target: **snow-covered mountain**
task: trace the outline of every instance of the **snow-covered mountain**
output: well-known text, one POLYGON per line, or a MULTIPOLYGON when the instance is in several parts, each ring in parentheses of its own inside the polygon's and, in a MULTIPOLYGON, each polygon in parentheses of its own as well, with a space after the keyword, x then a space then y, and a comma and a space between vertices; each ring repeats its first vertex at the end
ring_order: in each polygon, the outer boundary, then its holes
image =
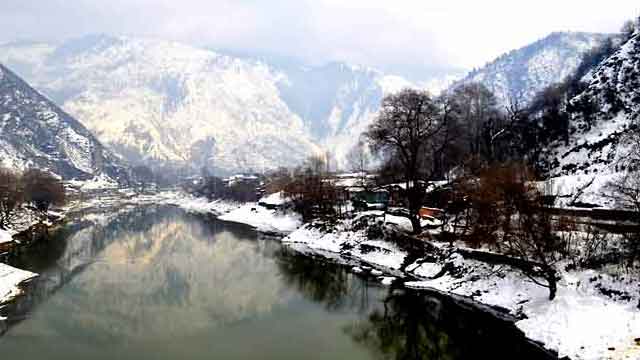
POLYGON ((587 89, 571 100, 570 112, 571 116, 569 144, 559 141, 549 147, 547 156, 549 175, 557 178, 558 186, 562 187, 564 183, 575 188, 585 187, 586 202, 600 199, 602 190, 606 183, 628 169, 628 164, 621 160, 629 153, 631 144, 625 138, 629 128, 640 120, 640 33, 636 32, 630 39, 623 44, 609 57, 592 70, 587 89))
POLYGON ((98 36, 89 36, 57 46, 38 45, 13 46, 5 52, 6 63, 22 62, 17 65, 33 80, 37 87, 57 101, 66 110, 80 120, 102 141, 131 161, 156 161, 174 163, 190 163, 197 167, 205 165, 228 169, 260 168, 294 164, 317 149, 305 130, 302 120, 290 111, 278 95, 277 83, 279 75, 263 64, 245 61, 171 42, 98 36))
POLYGON ((496 95, 499 104, 506 106, 513 101, 518 101, 521 106, 527 105, 538 92, 552 84, 561 81, 574 72, 579 65, 583 55, 609 36, 604 34, 573 32, 556 32, 542 39, 522 48, 514 50, 502 55, 492 62, 471 72, 456 84, 475 82, 479 82, 483 84, 496 95))
POLYGON ((112 180, 123 180, 126 172, 119 159, 106 150, 85 127, 31 87, 6 67, 0 65, 0 166, 21 170, 32 167, 50 170, 65 179, 73 179, 84 180, 101 175, 112 180))
POLYGON ((372 120, 385 94, 413 85, 400 77, 386 75, 372 69, 336 63, 313 67, 296 64, 268 63, 250 58, 223 55, 213 51, 165 41, 105 36, 88 36, 59 45, 37 44, 10 44, 0 47, 0 60, 11 65, 95 133, 99 139, 129 160, 136 162, 148 161, 191 164, 195 169, 206 165, 230 171, 294 165, 315 152, 330 151, 339 161, 357 141, 360 134, 372 120))

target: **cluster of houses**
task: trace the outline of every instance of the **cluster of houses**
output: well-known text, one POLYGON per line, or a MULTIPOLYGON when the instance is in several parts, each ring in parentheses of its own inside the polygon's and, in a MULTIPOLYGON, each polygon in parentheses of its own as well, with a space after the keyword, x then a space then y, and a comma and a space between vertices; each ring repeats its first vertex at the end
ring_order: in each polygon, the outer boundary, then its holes
MULTIPOLYGON (((374 210, 388 210, 392 209, 407 208, 406 199, 407 183, 376 184, 375 175, 358 173, 350 173, 348 174, 338 174, 330 178, 336 187, 342 190, 345 198, 353 204, 354 209, 359 211, 374 210)), ((421 184, 426 194, 435 194, 439 192, 446 192, 448 183, 447 181, 433 181, 431 182, 424 182, 421 184)), ((424 218, 440 218, 443 214, 443 210, 432 206, 425 206, 420 209, 420 216, 424 218)))
MULTIPOLYGON (((377 210, 386 211, 390 213, 401 212, 407 207, 406 200, 407 183, 401 183, 379 184, 375 175, 364 173, 340 173, 327 176, 324 180, 332 183, 339 191, 341 200, 352 205, 354 210, 359 211, 377 210)), ((241 201, 257 201, 259 206, 273 210, 285 208, 291 203, 281 193, 277 193, 265 196, 264 176, 256 174, 237 174, 226 178, 202 177, 189 179, 187 186, 195 193, 213 198, 224 198, 241 201)), ((438 202, 430 201, 428 205, 420 209, 420 216, 426 219, 440 218, 442 214, 438 202)), ((427 194, 434 194, 440 191, 446 191, 448 182, 443 182, 423 182, 421 186, 427 194)))

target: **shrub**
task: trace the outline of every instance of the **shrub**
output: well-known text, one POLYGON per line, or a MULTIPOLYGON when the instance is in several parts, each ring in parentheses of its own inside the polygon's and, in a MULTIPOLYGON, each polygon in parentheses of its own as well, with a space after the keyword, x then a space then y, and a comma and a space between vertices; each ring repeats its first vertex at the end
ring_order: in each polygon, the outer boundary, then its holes
POLYGON ((520 269, 536 284, 549 288, 549 298, 554 299, 556 291, 557 273, 554 267, 560 247, 558 239, 554 234, 550 214, 544 210, 543 196, 533 183, 534 178, 530 169, 520 163, 511 163, 489 167, 481 170, 477 178, 471 178, 464 182, 464 190, 468 195, 470 202, 468 221, 469 234, 465 239, 473 246, 489 245, 506 254, 521 259, 520 269), (540 282, 541 277, 546 283, 540 282))
POLYGON ((35 169, 31 169, 24 173, 23 178, 25 200, 30 203, 39 211, 43 214, 47 212, 51 205, 64 205, 65 201, 65 191, 62 182, 54 176, 46 172, 35 169))

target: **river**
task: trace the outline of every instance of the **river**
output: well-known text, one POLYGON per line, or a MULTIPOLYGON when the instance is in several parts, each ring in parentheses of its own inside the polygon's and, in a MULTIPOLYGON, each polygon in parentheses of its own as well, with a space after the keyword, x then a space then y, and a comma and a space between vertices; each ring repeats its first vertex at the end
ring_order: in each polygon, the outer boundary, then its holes
POLYGON ((6 311, 11 321, 9 330, 0 340, 0 356, 4 359, 343 359, 546 359, 554 357, 528 341, 513 324, 439 294, 386 287, 371 279, 351 273, 347 267, 299 254, 281 244, 279 239, 262 235, 245 226, 221 222, 211 217, 191 214, 169 206, 147 206, 103 214, 87 214, 74 220, 55 233, 50 241, 13 261, 12 265, 42 274, 27 290, 27 295, 6 311))

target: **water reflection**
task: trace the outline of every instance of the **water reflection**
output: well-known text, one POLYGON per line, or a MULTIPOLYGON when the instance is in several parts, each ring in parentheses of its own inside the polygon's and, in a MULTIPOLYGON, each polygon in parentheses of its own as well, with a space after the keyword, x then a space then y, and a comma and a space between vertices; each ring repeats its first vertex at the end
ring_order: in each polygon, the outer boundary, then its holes
POLYGON ((331 311, 342 311, 346 308, 360 312, 363 317, 343 327, 343 331, 357 343, 368 349, 375 358, 382 359, 550 359, 557 358, 529 340, 510 322, 438 293, 394 288, 379 288, 376 283, 360 279, 349 273, 342 267, 326 264, 318 265, 318 260, 284 250, 279 255, 287 261, 280 261, 281 267, 289 284, 295 287, 309 299, 322 303, 331 311))
MULTIPOLYGON (((67 238, 66 246, 55 262, 38 261, 36 266, 46 266, 36 286, 35 303, 52 302, 58 313, 66 314, 64 321, 92 327, 92 331, 107 334, 106 341, 139 337, 170 338, 196 332, 214 325, 218 326, 268 313, 276 305, 286 303, 289 295, 285 285, 275 276, 258 276, 278 272, 278 266, 273 256, 268 256, 278 247, 275 241, 259 241, 253 231, 219 223, 212 227, 197 217, 185 216, 178 210, 147 208, 124 213, 106 226, 89 226, 78 229, 67 238), (65 296, 51 297, 51 294, 64 286, 65 296)), ((52 318, 50 323, 56 323, 60 319, 52 318)))
POLYGON ((55 240, 14 264, 41 273, 26 299, 10 313, 15 320, 27 313, 26 320, 16 322, 5 337, 0 339, 0 352, 20 358, 42 357, 67 359, 102 358, 189 358, 336 359, 435 359, 504 358, 539 359, 548 356, 529 343, 514 326, 435 294, 387 288, 349 272, 346 268, 302 255, 282 246, 278 240, 259 236, 247 227, 223 223, 164 206, 125 210, 106 216, 85 216, 58 233, 55 240))
POLYGON ((352 274, 344 267, 330 263, 320 258, 311 257, 297 252, 287 247, 282 247, 277 254, 278 262, 284 281, 291 287, 296 289, 309 300, 322 304, 328 311, 343 311, 347 309, 351 311, 365 312, 369 311, 376 301, 371 300, 380 300, 384 294, 383 289, 379 283, 352 274))

